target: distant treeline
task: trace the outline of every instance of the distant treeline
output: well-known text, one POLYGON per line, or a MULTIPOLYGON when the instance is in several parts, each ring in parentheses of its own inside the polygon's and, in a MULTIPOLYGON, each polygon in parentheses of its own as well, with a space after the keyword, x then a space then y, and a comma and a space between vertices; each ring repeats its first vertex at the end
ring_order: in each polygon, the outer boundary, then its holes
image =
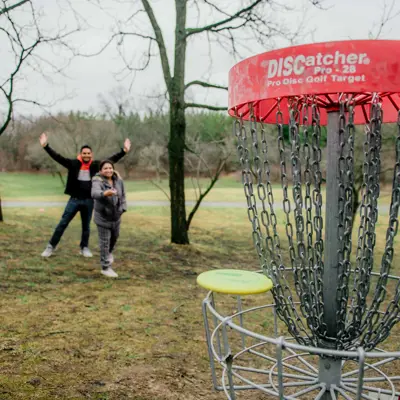
MULTIPOLYGON (((40 146, 38 139, 40 134, 46 130, 49 135, 49 144, 57 151, 68 157, 75 157, 83 144, 89 144, 93 149, 95 157, 101 159, 117 151, 127 136, 132 142, 132 150, 121 162, 119 168, 126 175, 133 170, 165 176, 168 172, 168 138, 169 120, 166 114, 149 114, 144 116, 134 113, 126 115, 118 115, 111 119, 103 115, 70 112, 72 113, 28 119, 20 119, 14 122, 0 138, 0 171, 49 171, 53 173, 63 170, 60 166, 50 159, 40 146)), ((226 171, 235 170, 237 166, 231 118, 221 113, 195 113, 187 115, 187 141, 186 162, 187 172, 204 172, 215 167, 221 158, 225 158, 231 153, 225 164, 226 171)))
MULTIPOLYGON (((48 171, 52 173, 62 172, 63 168, 49 158, 40 146, 38 140, 39 135, 44 131, 49 132, 49 143, 57 151, 68 157, 75 157, 83 144, 89 144, 93 149, 96 158, 101 159, 117 151, 127 136, 132 142, 132 151, 120 162, 118 169, 126 176, 154 176, 160 179, 168 176, 168 138, 169 120, 167 114, 153 113, 142 116, 136 113, 114 115, 111 119, 109 116, 75 112, 35 118, 21 118, 15 121, 0 138, 0 171, 48 171)), ((224 172, 228 173, 241 170, 237 155, 236 142, 232 129, 232 118, 222 113, 203 112, 187 114, 187 142, 185 172, 189 175, 206 175, 217 167, 221 160, 225 160, 224 172)), ((393 165, 396 133, 396 125, 388 125, 384 127, 382 144, 384 156, 381 161, 384 181, 391 181, 390 169, 393 165)), ((279 181, 280 165, 280 157, 277 145, 277 129, 273 126, 267 126, 267 136, 270 140, 268 151, 268 157, 272 180, 279 181)), ((355 137, 356 170, 362 168, 365 136, 364 127, 358 127, 355 137)), ((288 170, 290 174, 290 154, 292 149, 289 130, 285 125, 283 132, 285 140, 285 155, 288 162, 288 170)), ((321 133, 321 147, 326 147, 326 130, 323 126, 321 133)), ((302 130, 300 127, 300 144, 304 143, 302 130)), ((251 152, 251 140, 249 136, 249 148, 251 152)))

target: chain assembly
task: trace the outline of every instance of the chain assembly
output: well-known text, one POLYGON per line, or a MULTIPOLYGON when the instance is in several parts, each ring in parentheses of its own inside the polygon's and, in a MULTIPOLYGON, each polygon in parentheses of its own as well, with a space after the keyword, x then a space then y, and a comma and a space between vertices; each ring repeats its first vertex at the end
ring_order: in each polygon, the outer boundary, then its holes
MULTIPOLYGON (((247 214, 252 227, 252 237, 263 270, 274 282, 273 294, 278 316, 285 322, 291 335, 301 344, 318 346, 327 339, 327 327, 324 318, 324 230, 325 208, 323 202, 324 195, 323 152, 331 149, 324 149, 320 119, 319 105, 313 96, 298 96, 288 99, 288 110, 281 110, 281 99, 276 99, 276 125, 274 134, 269 133, 250 105, 249 123, 245 122, 242 116, 237 112, 233 130, 237 143, 237 149, 242 172, 242 181, 247 204, 247 214), (280 190, 273 180, 273 172, 278 166, 280 190), (284 126, 283 112, 289 115, 289 124, 284 126), (275 162, 271 161, 275 153, 279 158, 275 162)), ((394 295, 384 313, 382 307, 387 295, 386 287, 392 264, 394 239, 398 230, 398 214, 400 206, 400 111, 397 124, 396 161, 393 175, 392 194, 385 248, 380 265, 374 267, 375 231, 378 219, 378 202, 380 191, 382 131, 382 106, 379 96, 374 95, 370 106, 369 119, 366 125, 363 146, 361 202, 359 210, 359 220, 354 218, 355 190, 355 139, 357 134, 355 124, 355 102, 352 95, 341 95, 338 105, 338 134, 339 144, 337 166, 338 187, 337 238, 339 243, 337 272, 338 278, 335 290, 337 336, 333 338, 336 349, 349 350, 362 346, 368 350, 374 348, 388 336, 391 329, 400 319, 400 282, 396 286, 394 295), (352 237, 355 222, 359 223, 354 255, 352 237), (372 285, 372 272, 379 272, 376 284, 372 285)))

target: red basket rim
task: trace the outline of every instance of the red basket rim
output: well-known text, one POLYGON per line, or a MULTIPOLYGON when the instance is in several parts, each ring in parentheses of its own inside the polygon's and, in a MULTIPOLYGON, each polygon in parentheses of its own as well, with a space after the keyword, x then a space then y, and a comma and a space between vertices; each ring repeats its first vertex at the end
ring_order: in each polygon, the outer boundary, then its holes
POLYGON ((354 41, 328 42, 289 47, 260 54, 244 60, 232 67, 229 74, 229 114, 233 116, 240 114, 245 118, 249 111, 249 103, 254 109, 256 118, 265 122, 272 122, 266 116, 280 98, 283 105, 286 99, 294 97, 312 96, 321 108, 327 111, 333 111, 338 108, 340 97, 343 93, 351 95, 355 104, 361 106, 356 119, 356 123, 363 123, 365 119, 365 108, 376 92, 380 95, 385 109, 384 122, 394 122, 398 120, 398 113, 400 106, 400 40, 356 40, 354 41))

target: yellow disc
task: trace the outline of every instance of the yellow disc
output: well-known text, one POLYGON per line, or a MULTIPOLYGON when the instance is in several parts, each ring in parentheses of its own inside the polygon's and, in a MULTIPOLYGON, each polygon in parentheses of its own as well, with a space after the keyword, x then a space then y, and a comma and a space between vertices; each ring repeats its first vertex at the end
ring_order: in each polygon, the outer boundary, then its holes
POLYGON ((221 293, 243 295, 256 294, 266 292, 272 289, 273 285, 272 281, 263 274, 244 270, 228 269, 219 269, 217 270, 213 270, 201 273, 197 279, 197 283, 204 288, 213 291, 221 293))

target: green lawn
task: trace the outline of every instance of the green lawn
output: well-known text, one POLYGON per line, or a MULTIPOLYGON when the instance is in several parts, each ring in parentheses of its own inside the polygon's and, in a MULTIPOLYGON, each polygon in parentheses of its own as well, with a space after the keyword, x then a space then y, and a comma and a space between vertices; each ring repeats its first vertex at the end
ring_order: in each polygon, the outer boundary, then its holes
MULTIPOLYGON (((64 188, 59 177, 48 174, 20 173, 10 173, 0 172, 0 195, 3 200, 8 201, 64 201, 68 198, 64 193, 64 188)), ((239 179, 232 176, 225 176, 218 180, 214 187, 203 201, 206 202, 234 202, 245 203, 246 201, 242 184, 239 179)), ((161 186, 165 193, 153 184, 150 180, 128 180, 125 182, 126 186, 128 200, 137 201, 153 200, 154 201, 167 201, 168 199, 165 194, 169 192, 168 181, 157 182, 157 185, 161 186)), ((198 197, 198 190, 193 190, 193 180, 188 177, 185 181, 185 192, 186 200, 191 201, 195 201, 198 197)), ((274 201, 282 206, 283 193, 280 184, 274 184, 274 201)), ((381 187, 381 200, 384 204, 388 204, 390 200, 390 187, 381 187)), ((200 182, 204 191, 209 183, 209 179, 202 179, 200 182)), ((323 187, 322 192, 323 200, 325 197, 325 192, 323 187)), ((293 195, 289 187, 289 196, 293 195)))
MULTIPOLYGON (((40 199, 45 200, 60 200, 65 199, 64 188, 59 177, 50 174, 34 173, 16 173, 0 172, 0 194, 4 200, 36 200, 40 199)), ((166 195, 149 180, 129 180, 125 181, 128 198, 134 200, 167 200, 166 195)), ((239 181, 232 177, 224 177, 218 181, 214 187, 216 194, 211 194, 207 199, 212 201, 225 200, 220 198, 220 194, 226 189, 231 189, 230 193, 231 201, 244 201, 243 190, 239 181)), ((195 200, 195 193, 192 179, 188 178, 185 182, 186 191, 188 200, 195 200)), ((160 182, 156 184, 168 193, 169 188, 167 179, 160 182)), ((200 183, 203 189, 208 185, 209 179, 201 179, 200 183)))

